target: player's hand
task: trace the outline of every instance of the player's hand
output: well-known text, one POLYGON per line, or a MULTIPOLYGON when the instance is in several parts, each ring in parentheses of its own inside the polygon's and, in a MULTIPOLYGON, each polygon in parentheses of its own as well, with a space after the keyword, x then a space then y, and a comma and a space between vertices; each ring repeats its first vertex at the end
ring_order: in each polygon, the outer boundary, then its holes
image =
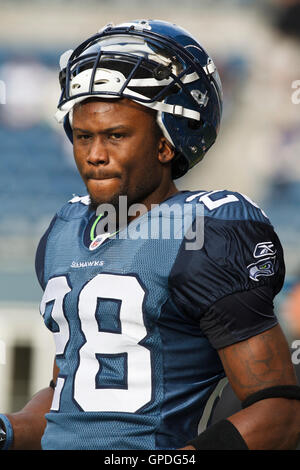
POLYGON ((179 450, 196 450, 193 446, 189 445, 188 446, 178 449, 179 450))

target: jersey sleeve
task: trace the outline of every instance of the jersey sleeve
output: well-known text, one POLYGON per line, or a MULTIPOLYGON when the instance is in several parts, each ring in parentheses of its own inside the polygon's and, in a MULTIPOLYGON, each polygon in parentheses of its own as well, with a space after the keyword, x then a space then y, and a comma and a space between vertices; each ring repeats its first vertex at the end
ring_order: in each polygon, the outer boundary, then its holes
POLYGON ((281 289, 284 281, 285 269, 283 251, 279 240, 271 224, 267 220, 250 218, 230 219, 212 217, 208 215, 204 219, 204 239, 202 247, 196 250, 190 250, 186 249, 184 240, 181 246, 169 277, 169 285, 171 297, 179 309, 194 320, 199 321, 200 327, 213 346, 218 349, 243 340, 267 330, 278 323, 273 308, 273 300, 275 296, 281 289))
POLYGON ((35 262, 35 269, 38 281, 43 290, 45 289, 44 274, 45 259, 45 255, 47 243, 48 238, 53 226, 54 226, 57 216, 54 216, 48 228, 40 240, 36 251, 35 262))

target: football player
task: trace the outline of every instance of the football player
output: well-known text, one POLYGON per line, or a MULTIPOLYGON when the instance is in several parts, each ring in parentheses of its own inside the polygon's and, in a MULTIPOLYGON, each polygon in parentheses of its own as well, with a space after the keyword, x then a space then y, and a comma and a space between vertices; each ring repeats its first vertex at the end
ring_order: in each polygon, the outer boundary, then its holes
POLYGON ((60 82, 62 90, 57 115, 74 147, 74 158, 89 195, 73 197, 58 211, 38 246, 36 258, 37 275, 44 292, 40 310, 47 328, 53 333, 56 347, 53 376, 49 386, 36 394, 20 412, 0 415, 2 449, 108 449, 112 450, 215 449, 291 449, 297 446, 300 417, 299 391, 287 344, 273 311, 273 299, 283 285, 285 269, 281 245, 266 214, 245 195, 228 191, 179 191, 174 182, 200 161, 215 141, 220 123, 222 104, 221 83, 214 63, 199 43, 185 30, 167 22, 139 20, 115 26, 109 25, 61 58, 60 82), (242 403, 242 410, 210 426, 212 411, 228 380, 242 403))

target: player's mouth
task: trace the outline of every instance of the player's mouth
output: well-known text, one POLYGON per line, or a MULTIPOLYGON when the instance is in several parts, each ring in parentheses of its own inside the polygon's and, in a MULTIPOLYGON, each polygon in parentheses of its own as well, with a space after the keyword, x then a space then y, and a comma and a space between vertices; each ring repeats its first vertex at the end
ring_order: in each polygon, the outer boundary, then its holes
POLYGON ((110 175, 111 174, 97 174, 93 175, 88 175, 86 176, 86 180, 99 181, 108 180, 116 178, 119 178, 119 176, 114 174, 110 175))

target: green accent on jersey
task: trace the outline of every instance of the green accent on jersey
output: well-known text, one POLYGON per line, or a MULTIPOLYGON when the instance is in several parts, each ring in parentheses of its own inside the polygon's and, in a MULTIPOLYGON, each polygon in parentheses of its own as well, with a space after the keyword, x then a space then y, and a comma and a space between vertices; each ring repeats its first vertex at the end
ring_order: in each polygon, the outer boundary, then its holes
POLYGON ((93 224, 91 228, 90 235, 91 242, 92 241, 94 241, 95 237, 94 235, 95 229, 99 221, 103 215, 102 212, 97 218, 93 224))

